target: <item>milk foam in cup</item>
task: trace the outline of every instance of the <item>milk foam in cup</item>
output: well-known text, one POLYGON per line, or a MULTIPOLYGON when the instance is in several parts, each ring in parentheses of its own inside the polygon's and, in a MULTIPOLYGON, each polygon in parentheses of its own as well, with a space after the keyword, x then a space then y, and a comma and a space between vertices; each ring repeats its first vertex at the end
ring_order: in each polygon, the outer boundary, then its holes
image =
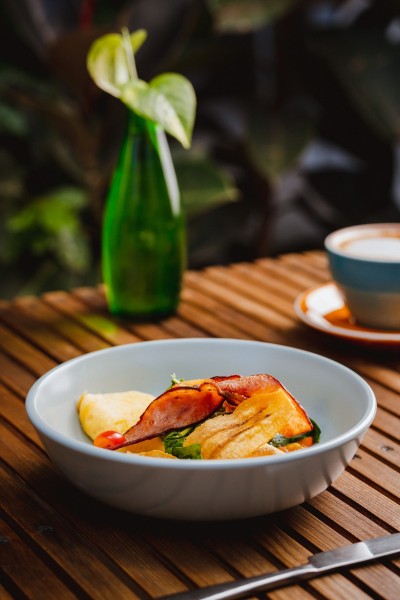
POLYGON ((348 227, 332 232, 325 240, 325 248, 327 252, 332 276, 344 300, 354 319, 358 324, 381 329, 400 329, 400 223, 378 223, 348 227))

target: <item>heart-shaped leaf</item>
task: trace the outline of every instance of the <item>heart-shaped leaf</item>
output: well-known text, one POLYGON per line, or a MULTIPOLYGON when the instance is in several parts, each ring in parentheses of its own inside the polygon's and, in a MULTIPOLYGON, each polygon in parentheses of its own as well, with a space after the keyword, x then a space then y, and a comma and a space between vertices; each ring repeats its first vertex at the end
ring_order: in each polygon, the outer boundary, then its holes
POLYGON ((196 97, 192 84, 184 76, 174 73, 166 73, 156 77, 148 83, 137 79, 131 80, 122 88, 120 98, 128 107, 142 116, 152 120, 161 125, 165 131, 177 139, 185 149, 190 147, 196 108, 196 97))
POLYGON ((146 40, 147 34, 146 30, 141 29, 129 34, 124 35, 116 34, 107 34, 97 39, 92 45, 89 50, 87 58, 87 67, 91 76, 99 88, 108 93, 118 98, 121 96, 121 87, 132 79, 132 68, 135 68, 130 59, 146 40), (131 47, 127 48, 126 43, 130 43, 131 47))

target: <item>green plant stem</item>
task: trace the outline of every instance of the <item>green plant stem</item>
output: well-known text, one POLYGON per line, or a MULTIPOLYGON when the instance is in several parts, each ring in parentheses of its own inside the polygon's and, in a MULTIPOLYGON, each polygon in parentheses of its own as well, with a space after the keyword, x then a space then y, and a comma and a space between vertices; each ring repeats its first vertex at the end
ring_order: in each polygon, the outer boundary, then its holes
POLYGON ((121 31, 123 43, 123 47, 125 52, 128 68, 130 75, 131 80, 138 79, 138 75, 136 65, 134 54, 131 43, 128 29, 125 26, 121 31))

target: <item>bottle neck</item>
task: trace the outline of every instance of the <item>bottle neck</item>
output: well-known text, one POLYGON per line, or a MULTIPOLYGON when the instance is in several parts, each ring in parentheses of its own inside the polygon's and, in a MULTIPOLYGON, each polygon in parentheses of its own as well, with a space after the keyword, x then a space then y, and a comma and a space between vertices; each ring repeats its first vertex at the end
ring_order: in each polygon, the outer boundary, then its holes
POLYGON ((139 115, 132 111, 129 111, 128 118, 128 136, 142 136, 147 138, 150 142, 158 156, 163 172, 171 203, 172 211, 176 216, 181 212, 180 195, 174 167, 167 138, 165 132, 162 127, 153 121, 139 115))
POLYGON ((147 134, 151 136, 156 138, 156 134, 157 130, 161 129, 159 125, 153 121, 139 115, 133 111, 129 109, 127 117, 127 122, 128 132, 131 134, 147 134))

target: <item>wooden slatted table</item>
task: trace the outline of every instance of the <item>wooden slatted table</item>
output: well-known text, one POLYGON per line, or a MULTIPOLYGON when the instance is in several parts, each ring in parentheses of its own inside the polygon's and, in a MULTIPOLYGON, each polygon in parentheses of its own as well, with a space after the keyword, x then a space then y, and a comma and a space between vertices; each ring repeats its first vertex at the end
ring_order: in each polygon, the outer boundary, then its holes
MULTIPOLYGON (((329 279, 326 258, 322 252, 308 252, 248 263, 211 267, 200 272, 187 272, 179 313, 159 323, 126 323, 109 316, 101 289, 78 289, 0 302, 0 370, 1 508, 2 518, 0 538, 2 578, 0 586, 0 598, 65 599, 153 599, 161 596, 304 563, 311 553, 400 530, 400 396, 399 349, 385 350, 353 344, 310 329, 298 320, 293 309, 293 300, 304 289, 329 279), (329 489, 311 501, 282 513, 245 521, 208 524, 179 524, 135 516, 98 504, 68 484, 54 469, 27 419, 24 407, 26 393, 37 377, 59 363, 84 353, 119 344, 174 337, 225 337, 254 339, 294 346, 327 355, 359 372, 373 387, 379 403, 378 415, 348 469, 329 489)), ((400 599, 399 559, 385 560, 270 592, 267 597, 276 600, 362 600, 368 598, 396 600, 400 599)))

